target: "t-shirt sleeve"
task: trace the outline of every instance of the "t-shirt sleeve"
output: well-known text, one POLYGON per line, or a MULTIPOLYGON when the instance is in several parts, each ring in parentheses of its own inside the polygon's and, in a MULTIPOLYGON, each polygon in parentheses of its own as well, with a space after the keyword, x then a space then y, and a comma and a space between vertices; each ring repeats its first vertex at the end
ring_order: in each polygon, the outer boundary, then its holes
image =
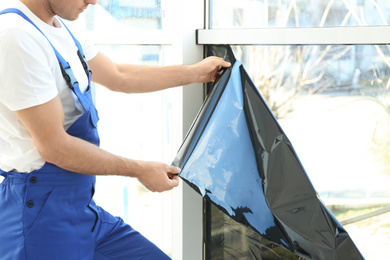
POLYGON ((17 27, 2 32, 0 44, 0 51, 1 55, 0 64, 0 101, 11 110, 15 111, 39 105, 47 102, 54 98, 58 93, 53 73, 53 54, 50 45, 42 42, 41 36, 22 28, 17 27))
POLYGON ((98 53, 98 49, 91 41, 88 37, 81 37, 82 43, 81 43, 83 48, 86 59, 88 61, 95 57, 98 53))

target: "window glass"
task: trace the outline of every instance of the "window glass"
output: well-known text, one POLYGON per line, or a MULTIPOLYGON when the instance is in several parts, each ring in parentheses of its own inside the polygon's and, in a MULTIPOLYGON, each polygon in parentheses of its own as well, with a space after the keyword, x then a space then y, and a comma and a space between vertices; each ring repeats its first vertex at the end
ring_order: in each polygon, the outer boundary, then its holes
POLYGON ((251 28, 286 27, 322 27, 345 26, 358 26, 387 25, 390 21, 390 7, 387 0, 298 0, 294 1, 290 0, 244 0, 240 1, 230 0, 210 0, 210 28, 251 28))
MULTIPOLYGON (((179 118, 177 104, 180 89, 174 89, 144 94, 126 94, 112 92, 101 86, 96 86, 96 102, 99 113, 99 133, 101 137, 101 148, 113 153, 129 158, 153 161, 160 161, 170 164, 178 145, 176 141, 178 136, 175 131, 180 128, 176 125, 179 118)), ((166 254, 171 254, 172 248, 172 192, 158 193, 153 193, 149 191, 135 179, 123 177, 109 177, 105 176, 97 178, 97 187, 95 197, 97 203, 112 214, 121 217, 134 228, 160 247, 166 254)), ((107 45, 98 45, 99 49, 116 62, 121 63, 157 65, 165 62, 164 56, 169 56, 172 47, 167 46, 107 45)))
MULTIPOLYGON (((390 127, 390 72, 388 60, 390 53, 389 46, 359 45, 307 46, 232 46, 237 59, 241 61, 290 140, 308 175, 321 199, 340 221, 369 212, 390 204, 390 127)), ((365 258, 379 259, 387 249, 386 245, 390 243, 390 229, 386 214, 344 226, 365 258)), ((211 207, 206 215, 209 220, 206 244, 228 256, 235 245, 230 238, 237 235, 237 224, 231 224, 227 218, 211 207)), ((215 256, 207 259, 223 259, 215 256)))

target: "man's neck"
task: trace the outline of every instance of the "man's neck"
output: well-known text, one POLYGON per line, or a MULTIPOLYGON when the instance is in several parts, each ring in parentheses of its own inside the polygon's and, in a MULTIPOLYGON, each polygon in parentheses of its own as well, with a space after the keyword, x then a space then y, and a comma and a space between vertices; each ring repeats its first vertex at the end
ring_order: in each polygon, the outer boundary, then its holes
POLYGON ((18 0, 21 2, 32 12, 39 18, 44 22, 52 26, 55 26, 54 21, 54 14, 51 10, 50 6, 47 1, 41 0, 18 0))

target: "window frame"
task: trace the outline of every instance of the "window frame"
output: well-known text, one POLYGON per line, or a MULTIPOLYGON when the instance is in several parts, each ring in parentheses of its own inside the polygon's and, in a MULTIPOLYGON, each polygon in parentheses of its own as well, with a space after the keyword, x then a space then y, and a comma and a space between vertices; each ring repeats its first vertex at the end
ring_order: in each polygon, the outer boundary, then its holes
POLYGON ((197 44, 202 45, 216 45, 220 44, 241 45, 342 45, 346 44, 361 45, 385 45, 390 43, 390 26, 368 26, 366 27, 316 27, 308 28, 273 28, 251 29, 199 29, 196 31, 197 35, 197 44))

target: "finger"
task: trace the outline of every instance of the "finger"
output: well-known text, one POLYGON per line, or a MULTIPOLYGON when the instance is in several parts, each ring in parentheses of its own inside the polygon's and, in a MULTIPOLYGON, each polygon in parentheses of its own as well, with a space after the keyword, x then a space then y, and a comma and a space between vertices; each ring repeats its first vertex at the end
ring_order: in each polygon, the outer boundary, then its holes
POLYGON ((225 67, 230 67, 231 65, 231 63, 226 61, 224 61, 222 66, 225 67))
POLYGON ((181 169, 177 167, 173 166, 170 166, 170 168, 168 170, 169 173, 174 174, 179 174, 181 171, 181 169))
POLYGON ((217 78, 217 77, 221 76, 225 70, 225 69, 222 68, 224 67, 217 67, 214 72, 212 77, 211 80, 213 83, 217 78))
POLYGON ((168 174, 169 179, 179 179, 179 176, 176 174, 168 174))
POLYGON ((217 58, 218 62, 218 66, 225 67, 230 67, 231 65, 231 63, 227 61, 224 60, 224 58, 218 57, 217 58))
POLYGON ((172 188, 175 187, 177 187, 179 184, 179 180, 180 180, 178 176, 176 175, 175 174, 172 178, 171 180, 170 178, 170 183, 172 188))
POLYGON ((231 65, 231 63, 227 61, 225 61, 222 57, 220 61, 220 66, 225 67, 230 67, 231 65))

